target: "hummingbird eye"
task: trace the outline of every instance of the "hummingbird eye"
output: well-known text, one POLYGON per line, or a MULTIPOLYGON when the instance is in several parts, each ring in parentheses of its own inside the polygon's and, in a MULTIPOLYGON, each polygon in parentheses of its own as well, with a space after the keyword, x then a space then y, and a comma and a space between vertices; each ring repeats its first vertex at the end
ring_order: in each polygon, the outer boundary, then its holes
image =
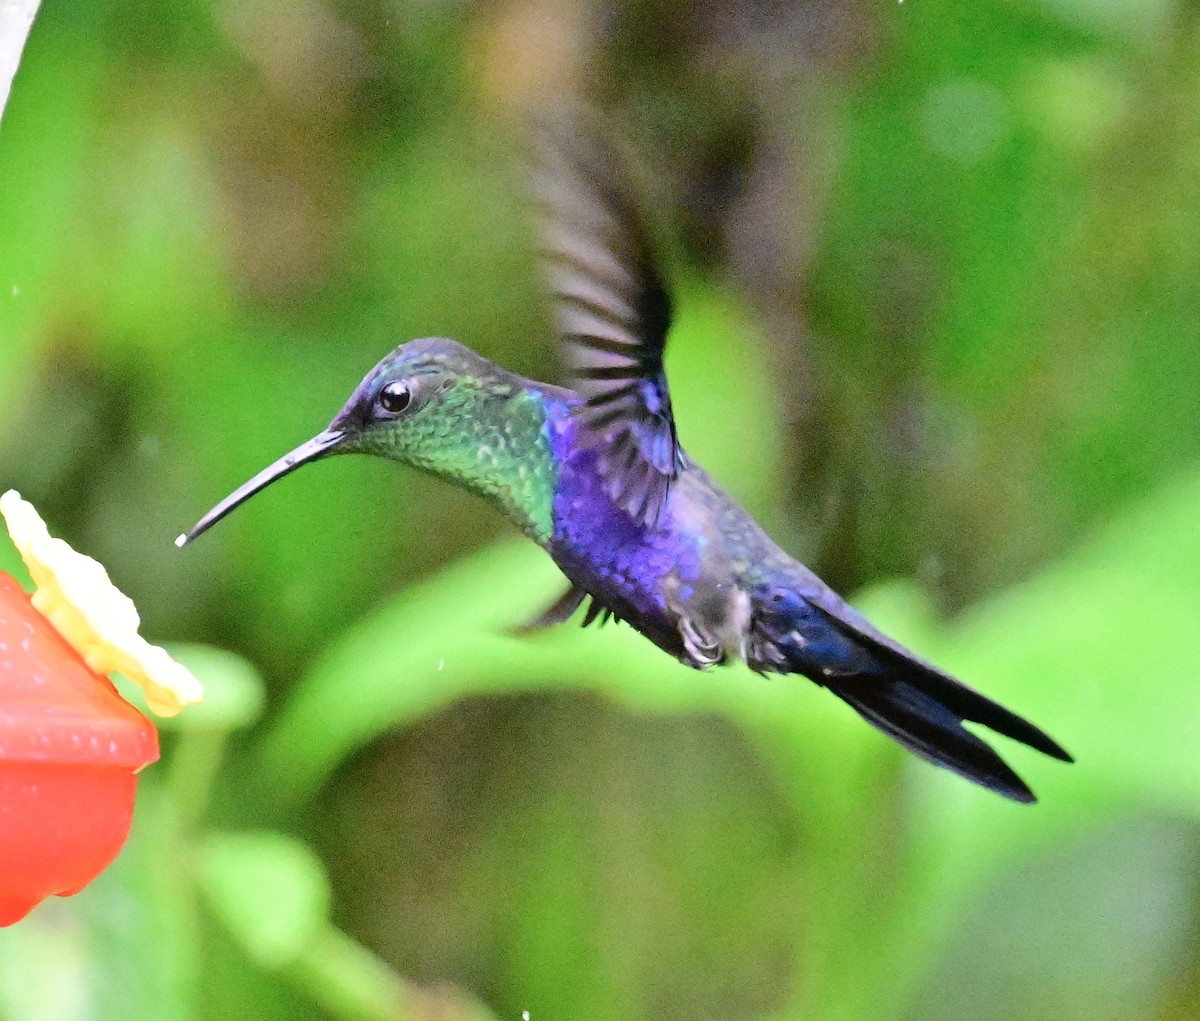
POLYGON ((376 399, 377 404, 387 415, 397 415, 406 410, 411 402, 412 394, 407 383, 398 380, 387 383, 380 391, 376 399))

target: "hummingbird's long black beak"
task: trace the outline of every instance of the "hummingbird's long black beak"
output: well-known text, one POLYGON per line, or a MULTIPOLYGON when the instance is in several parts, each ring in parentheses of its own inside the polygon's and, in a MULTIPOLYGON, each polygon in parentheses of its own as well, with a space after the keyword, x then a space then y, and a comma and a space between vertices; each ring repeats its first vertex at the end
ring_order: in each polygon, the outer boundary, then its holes
POLYGON ((180 547, 192 541, 259 491, 303 465, 332 453, 336 447, 345 437, 345 432, 331 429, 325 431, 298 447, 258 473, 211 509, 190 531, 176 540, 176 545, 180 547))

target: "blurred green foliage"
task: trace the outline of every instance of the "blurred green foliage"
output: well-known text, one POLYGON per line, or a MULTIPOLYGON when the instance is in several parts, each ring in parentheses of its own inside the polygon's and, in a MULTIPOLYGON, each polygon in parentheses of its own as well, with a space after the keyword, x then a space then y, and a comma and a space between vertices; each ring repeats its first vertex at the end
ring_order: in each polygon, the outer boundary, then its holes
POLYGON ((91 0, 45 0, 0 130, 0 481, 19 489, 138 601, 148 635, 204 643, 179 648, 210 687, 209 702, 164 728, 164 761, 144 774, 130 846, 92 888, 0 933, 0 1019, 388 1018, 673 1019, 1182 1019, 1200 1016, 1200 650, 1190 627, 1200 616, 1200 9, 1186 0, 1010 0, 981 8, 827 0, 804 4, 453 2, 351 4, 325 0, 111 5, 91 0), (682 669, 624 627, 510 638, 511 627, 556 594, 555 568, 483 506, 440 484, 387 465, 341 458, 294 475, 181 553, 171 540, 236 483, 322 427, 377 357, 410 335, 451 334, 519 371, 550 378, 555 357, 534 268, 519 150, 522 116, 548 88, 592 94, 628 132, 664 212, 681 299, 668 363, 684 442, 785 542, 896 636, 1054 733, 1080 760, 1070 769, 1006 748, 1044 800, 1032 809, 1007 804, 905 756, 807 682, 682 669))

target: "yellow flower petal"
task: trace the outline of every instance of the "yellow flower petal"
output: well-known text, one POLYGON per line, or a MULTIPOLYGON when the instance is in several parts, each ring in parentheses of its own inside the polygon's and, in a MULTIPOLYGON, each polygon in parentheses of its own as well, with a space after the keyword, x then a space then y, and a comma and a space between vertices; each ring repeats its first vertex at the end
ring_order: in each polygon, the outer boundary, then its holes
POLYGON ((0 508, 13 542, 28 567, 37 589, 30 600, 97 674, 119 671, 143 688, 149 708, 160 716, 175 715, 184 705, 201 701, 204 691, 196 678, 164 650, 145 641, 139 634, 140 619, 133 602, 113 585, 104 567, 92 558, 74 551, 64 540, 52 538, 36 510, 13 489, 0 496, 0 508))

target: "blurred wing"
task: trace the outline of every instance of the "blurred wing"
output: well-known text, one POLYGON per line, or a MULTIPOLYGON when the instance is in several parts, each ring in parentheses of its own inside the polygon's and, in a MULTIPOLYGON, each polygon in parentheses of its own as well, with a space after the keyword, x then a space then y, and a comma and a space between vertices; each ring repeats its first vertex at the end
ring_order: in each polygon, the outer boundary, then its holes
POLYGON ((645 223, 635 203, 630 182, 613 155, 603 149, 595 137, 577 128, 558 128, 543 139, 537 185, 544 212, 542 239, 547 271, 555 302, 555 317, 573 386, 586 400, 579 413, 584 429, 584 441, 595 448, 608 493, 638 522, 655 525, 671 484, 683 466, 663 365, 663 354, 671 318, 671 303, 659 271, 645 223))

